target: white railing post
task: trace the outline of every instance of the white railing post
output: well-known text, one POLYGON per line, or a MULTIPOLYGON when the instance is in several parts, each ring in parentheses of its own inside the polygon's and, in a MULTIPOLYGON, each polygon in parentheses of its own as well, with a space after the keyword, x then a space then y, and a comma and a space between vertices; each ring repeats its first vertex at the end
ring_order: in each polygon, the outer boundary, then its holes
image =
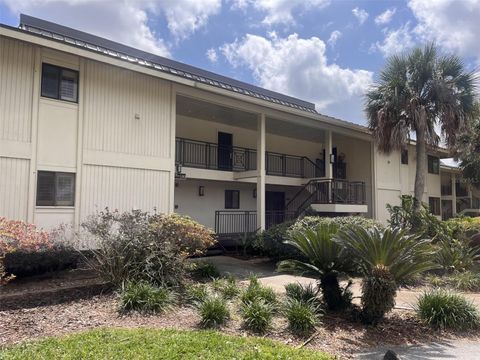
POLYGON ((258 173, 257 178, 257 227, 261 231, 265 230, 265 185, 265 179, 266 175, 265 166, 266 140, 266 119, 265 114, 262 113, 259 117, 258 121, 257 132, 257 169, 258 173))

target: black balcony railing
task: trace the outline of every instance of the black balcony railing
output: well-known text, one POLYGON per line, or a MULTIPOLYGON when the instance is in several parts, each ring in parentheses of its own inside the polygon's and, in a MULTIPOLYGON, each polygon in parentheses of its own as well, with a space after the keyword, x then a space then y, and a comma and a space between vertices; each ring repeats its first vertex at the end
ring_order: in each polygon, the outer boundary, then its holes
POLYGON ((291 200, 286 204, 286 210, 295 212, 296 216, 301 215, 311 204, 347 204, 362 205, 366 204, 366 192, 365 183, 357 181, 351 182, 339 179, 313 179, 303 186, 291 200))
POLYGON ((182 164, 182 166, 198 168, 232 171, 247 171, 256 169, 256 151, 251 149, 233 146, 223 146, 213 143, 180 138, 176 138, 176 163, 182 164))
MULTIPOLYGON (((256 150, 234 146, 223 146, 213 143, 181 138, 176 138, 176 163, 182 164, 182 166, 189 167, 209 169, 229 171, 243 171, 256 170, 257 160, 256 150)), ((266 152, 266 175, 281 176, 304 178, 316 178, 325 176, 325 168, 323 159, 315 163, 305 156, 299 156, 283 154, 271 152, 266 152)))
MULTIPOLYGON (((247 235, 256 233, 258 229, 257 224, 257 212, 248 210, 245 211, 241 210, 219 210, 215 212, 215 232, 219 235, 247 235)), ((266 211, 265 215, 266 227, 267 229, 274 225, 276 225, 286 221, 294 219, 294 213, 286 211, 279 210, 277 211, 266 211)))

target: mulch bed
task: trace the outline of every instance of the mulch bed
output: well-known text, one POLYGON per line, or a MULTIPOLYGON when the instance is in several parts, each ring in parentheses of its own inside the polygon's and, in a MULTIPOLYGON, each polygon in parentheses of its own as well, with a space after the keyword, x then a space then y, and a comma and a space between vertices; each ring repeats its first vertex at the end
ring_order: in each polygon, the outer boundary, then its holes
MULTIPOLYGON (((111 293, 87 298, 77 298, 66 302, 42 306, 0 311, 0 347, 28 340, 60 335, 101 327, 120 327, 127 328, 142 327, 155 328, 198 329, 199 318, 194 308, 188 307, 179 307, 169 313, 149 316, 134 313, 127 315, 118 314, 116 294, 111 293)), ((418 322, 411 311, 395 310, 378 327, 366 327, 341 316, 326 315, 317 333, 306 346, 328 352, 342 358, 352 358, 353 354, 367 348, 382 345, 419 344, 447 338, 474 336, 470 334, 455 335, 433 331, 418 322)), ((285 319, 277 317, 274 322, 273 331, 263 336, 296 346, 303 344, 306 339, 299 339, 289 333, 285 319)), ((252 335, 243 329, 241 320, 235 313, 226 326, 221 328, 222 333, 244 336, 252 335)))

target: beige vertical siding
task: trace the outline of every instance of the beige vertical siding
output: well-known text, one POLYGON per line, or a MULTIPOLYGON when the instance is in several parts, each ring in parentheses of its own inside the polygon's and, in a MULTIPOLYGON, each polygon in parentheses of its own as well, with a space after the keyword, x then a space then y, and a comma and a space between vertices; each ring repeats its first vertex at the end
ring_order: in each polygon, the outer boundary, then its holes
POLYGON ((123 211, 134 209, 140 209, 146 211, 150 211, 156 208, 158 212, 168 212, 169 208, 169 197, 174 195, 169 193, 169 180, 170 174, 166 171, 161 171, 127 168, 104 166, 85 165, 83 169, 82 181, 81 206, 81 210, 82 218, 106 207, 123 211))
POLYGON ((33 90, 34 70, 34 47, 26 43, 1 37, 0 38, 0 139, 12 141, 26 142, 30 142, 31 132, 32 94, 33 90))
POLYGON ((0 157, 0 216, 10 218, 8 219, 26 220, 27 212, 28 180, 29 170, 29 160, 24 159, 20 159, 0 157))
POLYGON ((91 61, 86 61, 85 82, 86 89, 85 102, 85 109, 84 148, 93 150, 159 157, 170 157, 170 112, 171 106, 169 86, 167 82, 134 72, 91 61), (139 119, 135 119, 135 114, 139 114, 139 119))

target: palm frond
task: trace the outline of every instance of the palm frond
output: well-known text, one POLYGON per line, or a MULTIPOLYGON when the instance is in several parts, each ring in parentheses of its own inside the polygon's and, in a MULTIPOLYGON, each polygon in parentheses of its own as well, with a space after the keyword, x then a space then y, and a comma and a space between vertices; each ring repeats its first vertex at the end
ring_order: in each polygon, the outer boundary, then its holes
POLYGON ((368 230, 359 227, 355 227, 340 231, 335 238, 335 241, 346 248, 348 253, 354 258, 358 259, 361 271, 366 275, 370 274, 374 268, 381 266, 387 268, 397 283, 401 283, 405 279, 414 275, 436 267, 433 261, 434 249, 431 247, 430 240, 424 239, 420 239, 416 236, 408 235, 405 230, 396 229, 388 229, 383 230, 376 228, 368 230))

